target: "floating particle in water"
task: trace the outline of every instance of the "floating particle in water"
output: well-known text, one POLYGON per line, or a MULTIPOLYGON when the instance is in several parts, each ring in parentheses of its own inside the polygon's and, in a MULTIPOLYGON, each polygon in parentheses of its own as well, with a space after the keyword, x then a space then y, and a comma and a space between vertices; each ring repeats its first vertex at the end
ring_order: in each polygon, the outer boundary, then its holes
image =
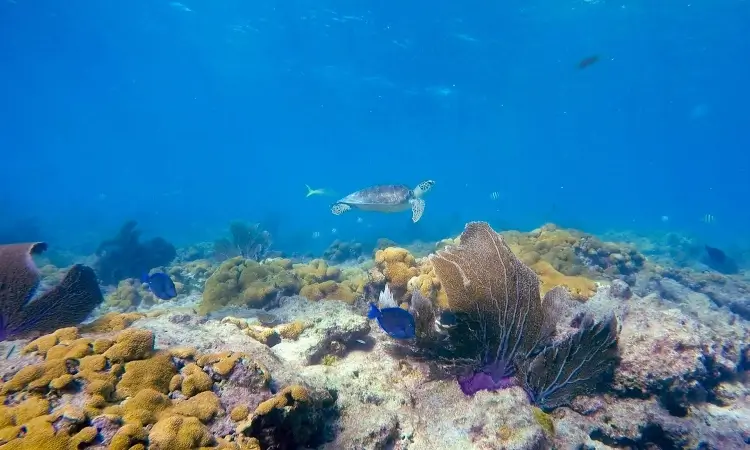
POLYGON ((710 214, 705 214, 702 219, 701 219, 703 223, 708 223, 706 224, 714 223, 716 219, 713 215, 709 213, 710 214))
POLYGON ((490 194, 490 198, 493 200, 498 200, 500 196, 500 194, 496 191, 495 191, 490 194))
POLYGON ((318 231, 314 231, 312 234, 312 238, 315 239, 319 238, 320 236, 320 232, 318 231))
POLYGON ((661 217, 661 221, 666 223, 667 222, 669 221, 669 216, 665 215, 662 215, 661 217))
POLYGON ((363 218, 361 217, 357 217, 357 221, 356 219, 357 223, 359 223, 360 224, 364 222, 363 218))
POLYGON ((336 228, 332 228, 331 230, 331 234, 337 234, 337 230, 336 228))

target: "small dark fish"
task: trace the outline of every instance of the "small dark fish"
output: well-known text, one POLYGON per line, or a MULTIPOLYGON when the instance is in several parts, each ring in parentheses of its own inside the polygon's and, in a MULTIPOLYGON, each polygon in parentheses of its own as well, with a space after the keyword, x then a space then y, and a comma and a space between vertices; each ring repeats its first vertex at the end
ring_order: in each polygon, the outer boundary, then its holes
POLYGON ((725 262, 727 258, 725 253, 721 250, 717 248, 711 247, 705 244, 705 249, 711 261, 721 264, 725 262))
POLYGON ((374 303, 370 303, 370 308, 367 315, 368 319, 376 319, 380 327, 390 336, 395 339, 410 339, 415 337, 415 321, 413 315, 407 311, 399 307, 391 307, 380 310, 374 303))
POLYGON ((278 322, 278 318, 273 314, 267 312, 261 311, 259 311, 256 316, 258 320, 262 325, 269 326, 276 324, 278 322))
POLYGON ((177 294, 175 285, 171 278, 166 274, 162 272, 157 272, 151 275, 145 274, 141 277, 141 282, 148 284, 149 288, 154 295, 160 299, 167 300, 174 298, 177 294))
POLYGON ((8 359, 13 353, 16 347, 16 346, 14 343, 10 348, 5 357, 5 359, 8 359))
POLYGON ((578 69, 584 69, 594 64, 599 61, 599 56, 597 55, 592 55, 593 56, 591 56, 581 59, 577 65, 578 69))

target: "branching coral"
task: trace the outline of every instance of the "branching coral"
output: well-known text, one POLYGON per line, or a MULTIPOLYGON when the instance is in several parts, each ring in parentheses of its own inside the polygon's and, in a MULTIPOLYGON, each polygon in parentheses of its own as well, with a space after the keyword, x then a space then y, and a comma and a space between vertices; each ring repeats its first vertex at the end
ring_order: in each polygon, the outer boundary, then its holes
POLYGON ((267 256, 272 244, 272 239, 270 233, 260 227, 260 224, 254 224, 250 225, 240 221, 235 221, 230 224, 230 229, 231 239, 223 238, 214 242, 214 257, 221 261, 239 256, 256 261, 260 261, 267 256))
POLYGON ((50 331, 60 327, 77 324, 84 320, 103 299, 93 269, 83 265, 74 265, 59 284, 37 298, 32 298, 40 280, 39 272, 32 259, 32 255, 38 254, 46 250, 47 243, 29 243, 0 246, 0 341, 30 331, 50 331))
POLYGON ((438 360, 447 371, 456 375, 463 391, 469 395, 481 390, 496 390, 515 384, 522 384, 537 405, 549 409, 569 402, 576 396, 593 388, 616 359, 618 324, 614 317, 598 324, 590 319, 584 320, 578 332, 552 342, 551 338, 562 310, 569 302, 563 289, 551 289, 544 298, 540 297, 538 276, 514 255, 503 238, 485 222, 468 223, 460 239, 460 245, 448 247, 429 257, 447 295, 447 308, 443 309, 423 297, 418 291, 414 291, 411 308, 416 318, 417 336, 413 350, 417 355, 438 360), (455 323, 449 327, 434 327, 434 321, 447 313, 455 317, 455 323))
POLYGON ((105 284, 115 284, 127 278, 139 278, 153 268, 169 264, 176 256, 176 250, 174 246, 163 239, 158 237, 145 242, 139 242, 140 231, 136 230, 137 221, 129 221, 121 229, 116 237, 102 242, 96 251, 97 260, 95 268, 100 280, 105 284))

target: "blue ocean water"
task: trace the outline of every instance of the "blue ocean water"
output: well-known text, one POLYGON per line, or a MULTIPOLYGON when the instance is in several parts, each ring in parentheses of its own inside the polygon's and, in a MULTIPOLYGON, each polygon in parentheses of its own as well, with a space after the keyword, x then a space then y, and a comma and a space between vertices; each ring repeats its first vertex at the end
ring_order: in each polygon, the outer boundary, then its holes
POLYGON ((359 239, 433 240, 459 233, 467 220, 487 220, 497 228, 532 229, 548 221, 593 232, 633 230, 642 234, 676 231, 695 235, 712 245, 748 245, 750 183, 749 46, 750 3, 741 0, 648 2, 640 1, 373 2, 369 1, 98 1, 0 0, 0 228, 8 240, 38 239, 89 251, 131 218, 149 235, 160 235, 179 245, 219 237, 233 218, 262 223, 273 232, 277 247, 287 250, 324 248, 334 236, 359 239), (435 180, 422 221, 412 225, 408 214, 329 213, 336 196, 306 198, 305 184, 345 194, 378 182, 414 185, 425 179, 435 180), (599 61, 581 70, 578 62, 593 55, 599 61))

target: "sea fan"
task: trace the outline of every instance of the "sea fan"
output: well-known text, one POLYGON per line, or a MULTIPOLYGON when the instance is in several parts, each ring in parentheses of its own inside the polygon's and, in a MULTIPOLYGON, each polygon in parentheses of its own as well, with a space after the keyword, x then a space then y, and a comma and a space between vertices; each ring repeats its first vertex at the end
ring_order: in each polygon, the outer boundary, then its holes
POLYGON ((502 237, 485 222, 472 222, 467 225, 460 238, 460 245, 447 248, 429 257, 448 298, 448 311, 456 317, 455 325, 445 330, 434 327, 434 319, 445 313, 424 298, 413 298, 411 308, 416 320, 417 336, 411 354, 431 359, 449 373, 455 374, 462 390, 469 396, 480 390, 497 390, 516 384, 524 386, 535 403, 542 407, 553 408, 571 401, 576 395, 590 391, 616 359, 618 327, 615 318, 597 324, 590 320, 585 321, 579 332, 550 344, 557 320, 572 303, 564 287, 552 289, 542 298, 539 292, 539 280, 536 274, 514 255, 502 237))

